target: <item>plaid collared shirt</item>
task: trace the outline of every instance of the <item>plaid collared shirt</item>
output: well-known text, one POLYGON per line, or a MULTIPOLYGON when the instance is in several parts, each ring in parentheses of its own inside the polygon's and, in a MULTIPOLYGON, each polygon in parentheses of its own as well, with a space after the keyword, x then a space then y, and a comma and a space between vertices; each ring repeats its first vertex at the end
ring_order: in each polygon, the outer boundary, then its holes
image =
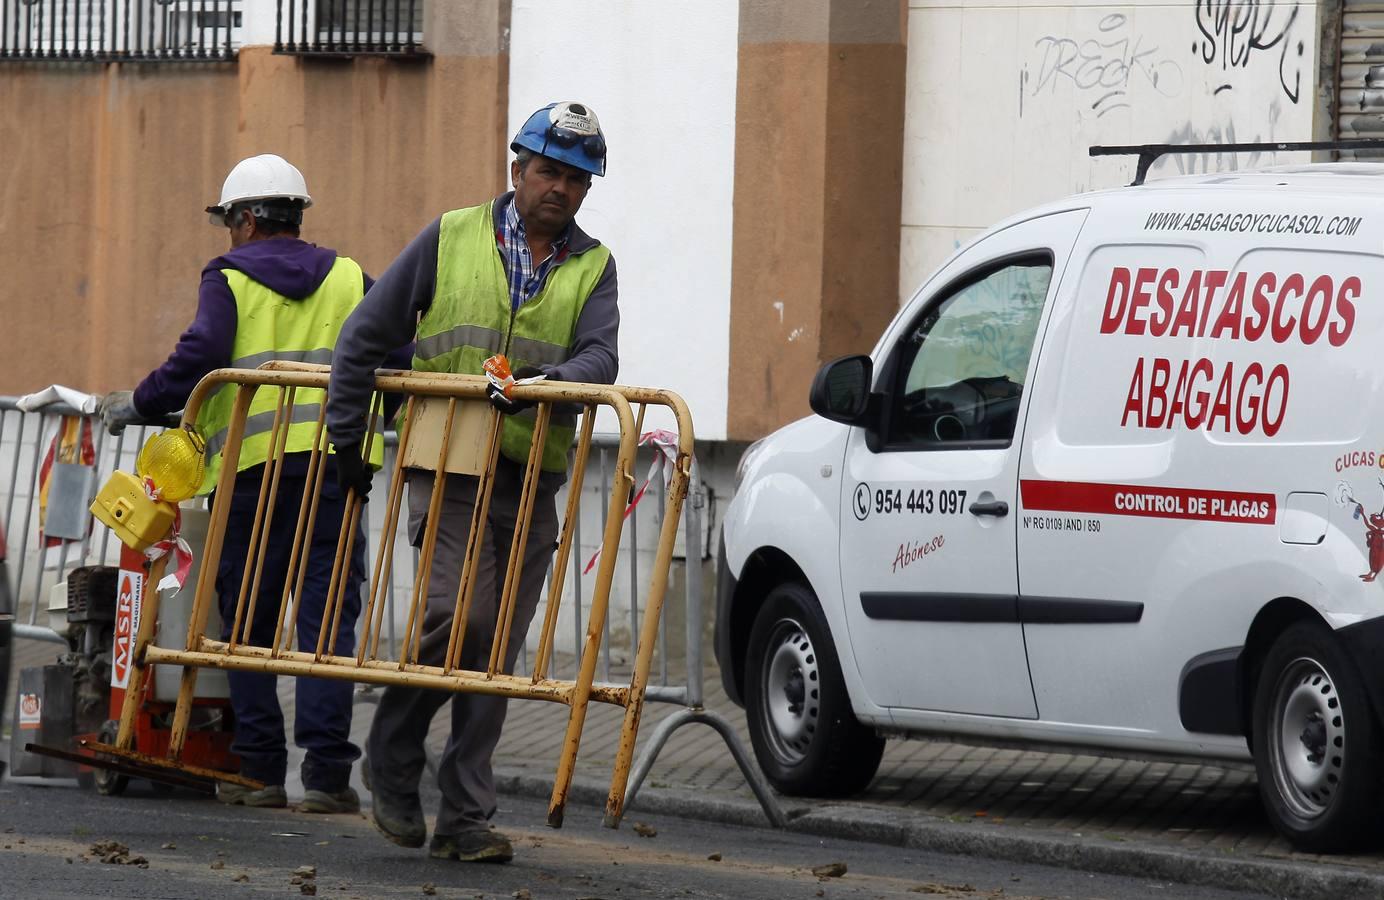
POLYGON ((540 263, 535 270, 523 223, 512 197, 506 207, 502 223, 496 234, 498 248, 504 262, 507 274, 512 311, 516 311, 539 291, 551 270, 562 263, 567 256, 567 245, 570 234, 570 228, 552 244, 551 255, 540 263))

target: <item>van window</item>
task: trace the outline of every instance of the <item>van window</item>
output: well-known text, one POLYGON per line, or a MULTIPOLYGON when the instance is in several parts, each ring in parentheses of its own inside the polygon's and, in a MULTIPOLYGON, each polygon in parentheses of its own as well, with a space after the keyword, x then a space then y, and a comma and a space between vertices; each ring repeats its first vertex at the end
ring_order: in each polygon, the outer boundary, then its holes
POLYGON ((1046 255, 1013 261, 979 272, 930 305, 908 330, 898 349, 896 389, 892 392, 886 439, 889 449, 942 449, 952 445, 981 443, 1005 446, 1012 440, 1025 379, 1052 272, 1052 261, 1046 255))

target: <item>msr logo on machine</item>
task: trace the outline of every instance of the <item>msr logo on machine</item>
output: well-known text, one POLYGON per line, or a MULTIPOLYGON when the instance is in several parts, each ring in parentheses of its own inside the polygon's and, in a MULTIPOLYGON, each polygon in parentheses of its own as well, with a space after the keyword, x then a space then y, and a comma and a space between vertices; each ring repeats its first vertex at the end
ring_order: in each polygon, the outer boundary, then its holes
POLYGON ((19 698, 19 709, 18 728, 26 730, 37 730, 40 726, 42 714, 42 699, 38 693, 20 693, 19 698))
POLYGON ((121 570, 117 604, 111 686, 123 688, 127 685, 132 661, 135 637, 138 632, 139 618, 139 598, 142 587, 143 573, 121 570))

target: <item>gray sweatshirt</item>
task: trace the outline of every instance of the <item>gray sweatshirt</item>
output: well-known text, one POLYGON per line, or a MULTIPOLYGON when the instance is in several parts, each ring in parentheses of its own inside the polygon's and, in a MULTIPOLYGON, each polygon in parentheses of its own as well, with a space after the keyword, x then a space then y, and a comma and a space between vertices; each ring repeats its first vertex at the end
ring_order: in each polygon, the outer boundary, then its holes
MULTIPOLYGON (((343 446, 360 442, 364 434, 374 371, 384 362, 389 352, 414 339, 418 323, 430 307, 435 290, 440 222, 437 218, 415 237, 374 284, 347 320, 334 349, 327 408, 327 427, 332 443, 343 446)), ((559 365, 542 367, 551 380, 605 384, 613 384, 618 373, 618 292, 615 262, 612 256, 577 320, 570 358, 559 365)), ((569 254, 580 254, 600 245, 573 223, 568 245, 569 254)), ((500 222, 504 206, 512 200, 512 191, 493 201, 492 211, 495 221, 500 222)))

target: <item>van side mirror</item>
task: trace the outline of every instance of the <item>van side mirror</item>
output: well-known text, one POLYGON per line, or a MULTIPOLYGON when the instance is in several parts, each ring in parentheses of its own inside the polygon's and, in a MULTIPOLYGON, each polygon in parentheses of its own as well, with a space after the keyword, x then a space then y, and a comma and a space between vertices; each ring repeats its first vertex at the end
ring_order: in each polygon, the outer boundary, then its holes
POLYGON ((869 356, 855 355, 836 359, 824 365, 815 376, 808 399, 813 412, 830 420, 856 426, 867 426, 872 422, 877 405, 873 403, 870 391, 874 364, 869 356))

